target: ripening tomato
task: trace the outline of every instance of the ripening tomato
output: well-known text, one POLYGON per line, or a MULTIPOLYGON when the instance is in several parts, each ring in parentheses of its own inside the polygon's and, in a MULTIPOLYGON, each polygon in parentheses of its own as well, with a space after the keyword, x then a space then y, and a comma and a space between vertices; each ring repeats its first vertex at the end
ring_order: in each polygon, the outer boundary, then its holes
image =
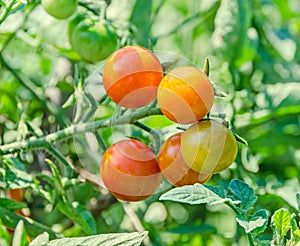
POLYGON ((44 9, 48 14, 58 19, 63 19, 67 18, 73 14, 74 13, 75 13, 77 6, 77 0, 42 0, 41 2, 44 9))
POLYGON ((163 76, 163 69, 157 57, 149 50, 143 47, 137 46, 128 46, 120 49, 111 55, 104 66, 103 77, 103 85, 108 95, 115 103, 128 108, 137 108, 145 106, 155 99, 157 94, 157 88, 163 76))
POLYGON ((74 18, 74 21, 69 23, 69 30, 70 42, 73 48, 83 59, 92 63, 106 59, 118 46, 118 37, 115 31, 109 24, 104 21, 97 22, 95 23, 89 20, 80 21, 83 17, 78 15, 78 19, 74 18))
POLYGON ((177 187, 185 185, 192 185, 196 183, 204 183, 210 179, 212 175, 210 173, 208 174, 200 173, 193 170, 185 163, 182 157, 180 150, 181 141, 183 133, 178 133, 173 135, 166 140, 161 147, 158 159, 159 166, 165 178, 172 184, 177 187))
POLYGON ((110 192, 119 199, 127 201, 140 201, 145 199, 152 195, 158 188, 161 182, 162 177, 160 171, 157 160, 153 152, 143 143, 137 140, 131 139, 125 139, 117 142, 111 145, 105 152, 102 158, 100 168, 100 173, 104 183, 110 192))
POLYGON ((214 92, 213 87, 209 79, 202 71, 195 67, 191 66, 182 66, 175 68, 166 74, 159 85, 157 96, 159 106, 163 114, 173 121, 182 124, 195 123, 204 117, 210 110, 213 104, 214 98, 214 92))
POLYGON ((236 157, 238 148, 236 140, 232 132, 224 125, 215 121, 211 120, 204 120, 194 124, 187 129, 184 133, 182 138, 181 147, 181 153, 184 161, 194 170, 198 172, 205 173, 218 173, 224 170, 230 166, 234 161, 236 157))

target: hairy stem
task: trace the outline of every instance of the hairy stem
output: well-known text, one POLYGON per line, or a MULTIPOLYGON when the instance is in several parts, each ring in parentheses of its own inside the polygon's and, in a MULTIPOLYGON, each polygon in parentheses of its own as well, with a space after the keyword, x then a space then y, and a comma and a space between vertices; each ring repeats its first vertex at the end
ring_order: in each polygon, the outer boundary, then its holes
MULTIPOLYGON (((244 216, 231 202, 228 201, 224 203, 231 208, 236 214, 237 215, 244 216)), ((249 243, 250 246, 255 246, 255 244, 253 236, 251 233, 252 232, 247 233, 245 232, 247 236, 249 243)))
POLYGON ((145 117, 153 115, 157 115, 161 114, 160 109, 155 107, 146 107, 130 115, 124 115, 116 119, 114 118, 84 123, 79 123, 65 128, 65 129, 37 138, 32 138, 26 141, 19 141, 0 146, 0 155, 2 155, 41 148, 46 148, 56 142, 71 138, 76 135, 81 134, 87 132, 92 132, 100 128, 106 128, 118 125, 133 124, 138 120, 145 117))

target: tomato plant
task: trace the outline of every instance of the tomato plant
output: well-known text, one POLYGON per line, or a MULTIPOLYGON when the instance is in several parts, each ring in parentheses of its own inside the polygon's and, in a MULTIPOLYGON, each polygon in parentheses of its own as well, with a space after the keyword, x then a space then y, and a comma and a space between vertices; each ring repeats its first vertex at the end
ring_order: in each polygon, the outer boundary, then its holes
POLYGON ((209 111, 213 105, 214 97, 214 91, 211 83, 209 79, 202 71, 195 67, 191 66, 181 66, 175 68, 166 74, 159 85, 157 96, 158 101, 158 105, 163 113, 165 115, 170 119, 175 122, 183 124, 193 123, 203 118, 209 111))
POLYGON ((197 183, 203 183, 207 181, 211 178, 212 174, 205 174, 197 172, 191 169, 184 161, 181 154, 180 149, 181 141, 183 133, 176 133, 170 137, 165 141, 161 147, 158 157, 158 163, 163 175, 169 182, 175 186, 191 185, 197 183))
POLYGON ((125 139, 127 140, 122 140, 111 145, 105 152, 102 158, 100 168, 100 172, 104 183, 110 192, 118 198, 127 201, 138 201, 146 199, 154 193, 159 187, 161 180, 161 175, 157 160, 153 152, 143 143, 137 140, 131 139, 125 139))
POLYGON ((81 18, 80 16, 76 19, 75 17, 74 22, 70 22, 69 27, 69 32, 70 42, 74 50, 85 60, 92 63, 106 59, 118 46, 118 37, 114 29, 107 23, 103 20, 95 23, 89 20, 84 20, 80 22, 81 18), (76 25, 77 21, 79 23, 76 25))
POLYGON ((194 170, 198 172, 207 173, 218 173, 226 169, 232 164, 236 157, 238 149, 236 140, 232 132, 224 125, 213 120, 204 120, 190 126, 184 133, 182 138, 181 147, 181 153, 184 161, 194 170))
POLYGON ((156 98, 157 88, 163 76, 163 69, 157 57, 149 50, 143 47, 137 46, 127 46, 117 51, 111 55, 104 66, 103 77, 103 85, 108 95, 115 103, 128 108, 136 108, 144 106, 148 104, 156 98))
POLYGON ((63 19, 67 18, 73 14, 74 13, 75 13, 77 6, 77 0, 42 0, 41 2, 44 9, 47 13, 54 17, 58 19, 63 19))

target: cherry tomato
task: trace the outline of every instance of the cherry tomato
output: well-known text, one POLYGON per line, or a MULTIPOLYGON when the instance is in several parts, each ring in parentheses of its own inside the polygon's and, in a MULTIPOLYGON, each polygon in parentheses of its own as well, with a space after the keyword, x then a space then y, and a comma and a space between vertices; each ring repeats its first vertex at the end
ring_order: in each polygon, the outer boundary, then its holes
POLYGON ((77 18, 79 19, 74 19, 74 22, 69 24, 69 28, 70 32, 72 31, 70 42, 73 48, 83 59, 92 63, 106 59, 118 46, 118 37, 116 33, 112 27, 108 24, 102 21, 95 23, 87 21, 89 20, 83 21, 76 25, 76 22, 80 21, 81 16, 77 18))
POLYGON ((72 42, 72 35, 76 27, 83 21, 88 17, 84 14, 80 13, 78 14, 76 14, 71 17, 70 18, 68 22, 68 37, 70 42, 72 42))
POLYGON ((15 200, 19 202, 23 202, 24 200, 24 190, 21 188, 17 188, 19 189, 12 189, 8 190, 8 194, 9 198, 15 200))
POLYGON ((238 148, 236 140, 233 134, 227 127, 222 124, 212 120, 204 120, 190 126, 184 133, 182 138, 181 147, 181 153, 184 161, 194 170, 198 172, 207 173, 218 173, 224 170, 230 166, 234 161, 236 157, 238 148))
POLYGON ((197 172, 191 169, 184 161, 181 154, 180 149, 181 141, 183 133, 178 133, 173 135, 166 140, 161 147, 158 159, 159 166, 164 176, 169 182, 175 186, 192 185, 196 183, 203 183, 207 181, 211 178, 212 174, 205 174, 197 172))
POLYGON ((182 66, 173 69, 164 77, 159 85, 157 96, 158 101, 158 105, 165 116, 175 122, 183 124, 187 124, 196 122, 203 118, 209 111, 213 105, 214 97, 214 91, 211 83, 209 79, 202 71, 195 67, 191 66, 182 66))
POLYGON ((42 0, 41 2, 44 9, 47 13, 54 17, 58 19, 63 19, 67 18, 73 14, 74 13, 75 13, 77 6, 77 0, 42 0))
POLYGON ((107 149, 102 158, 100 168, 100 173, 104 183, 110 192, 116 197, 122 200, 129 201, 140 201, 145 199, 152 195, 158 188, 161 182, 162 177, 160 171, 157 160, 153 152, 143 143, 137 140, 131 139, 126 139, 115 143, 107 149))
POLYGON ((145 106, 155 99, 157 94, 157 88, 163 76, 163 69, 157 57, 148 49, 138 46, 127 46, 117 51, 111 55, 104 66, 103 77, 103 81, 104 87, 108 95, 115 103, 128 108, 137 108, 145 106))

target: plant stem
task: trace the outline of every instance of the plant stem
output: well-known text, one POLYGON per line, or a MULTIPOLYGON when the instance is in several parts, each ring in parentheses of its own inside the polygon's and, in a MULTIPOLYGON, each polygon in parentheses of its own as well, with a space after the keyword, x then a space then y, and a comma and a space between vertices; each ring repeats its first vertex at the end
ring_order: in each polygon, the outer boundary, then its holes
POLYGON ((11 0, 11 2, 7 5, 9 6, 5 6, 5 10, 4 11, 1 15, 0 20, 0 24, 2 24, 5 20, 9 14, 9 13, 16 1, 17 0, 11 0))
POLYGON ((135 126, 140 128, 148 132, 153 138, 153 146, 155 154, 157 154, 158 153, 161 141, 161 138, 159 133, 146 125, 139 121, 137 121, 133 123, 135 126))
POLYGON ((47 135, 42 137, 37 138, 33 138, 26 141, 19 141, 7 144, 0 146, 0 155, 2 155, 41 148, 46 148, 51 145, 55 142, 61 141, 73 137, 74 135, 81 134, 87 132, 92 132, 96 129, 102 128, 106 128, 118 125, 133 124, 139 119, 153 115, 158 115, 162 114, 159 108, 153 107, 147 107, 137 111, 131 115, 124 115, 118 118, 119 119, 112 118, 90 122, 84 123, 79 123, 68 127, 64 129, 47 135))
MULTIPOLYGON (((230 201, 226 201, 225 204, 231 208, 236 214, 236 215, 241 216, 245 217, 243 216, 245 215, 241 213, 230 201)), ((245 232, 247 236, 249 243, 250 246, 255 246, 255 244, 253 236, 250 231, 249 233, 245 232)))

